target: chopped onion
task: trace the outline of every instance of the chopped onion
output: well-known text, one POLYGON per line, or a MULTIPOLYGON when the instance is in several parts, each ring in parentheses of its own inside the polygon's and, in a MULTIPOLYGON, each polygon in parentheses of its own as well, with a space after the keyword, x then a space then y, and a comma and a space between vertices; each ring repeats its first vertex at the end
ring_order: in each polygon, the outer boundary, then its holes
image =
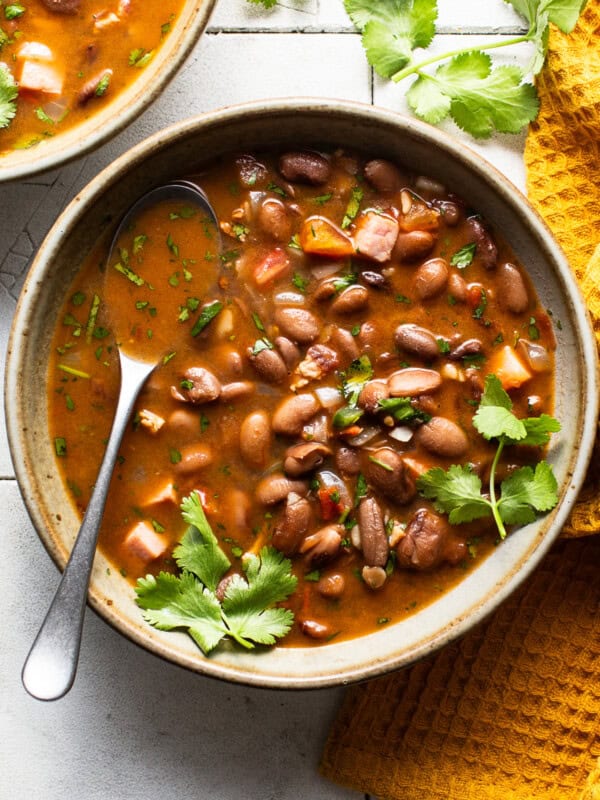
POLYGON ((343 263, 335 262, 328 262, 321 265, 313 267, 311 270, 313 277, 319 280, 329 277, 341 271, 344 267, 343 263))
POLYGON ((303 428, 303 438, 307 441, 314 441, 323 443, 327 442, 329 437, 328 420, 328 416, 325 414, 321 414, 308 423, 303 428))
POLYGON ((518 345, 519 348, 525 357, 531 369, 536 373, 546 372, 551 369, 551 360, 546 348, 542 345, 537 344, 524 339, 520 339, 518 345))
POLYGON ((352 507, 352 502, 351 497, 345 483, 340 476, 329 470, 322 470, 317 473, 317 477, 321 484, 326 488, 334 488, 339 492, 340 500, 343 505, 347 507, 352 507))
POLYGON ((333 387, 319 387, 314 391, 322 406, 329 409, 340 405, 343 399, 340 391, 333 387))
POLYGON ((371 441, 379 435, 380 435, 381 431, 380 427, 376 426, 365 426, 361 432, 355 436, 349 437, 347 440, 350 445, 355 447, 359 447, 364 445, 371 441))
POLYGON ((405 443, 411 440, 414 434, 414 432, 410 427, 406 426, 398 426, 389 431, 389 436, 399 442, 405 443))
POLYGON ((264 192, 258 191, 250 191, 249 194, 250 207, 252 212, 252 216, 256 216, 255 215, 263 201, 268 195, 264 192))
POLYGON ((350 534, 350 538, 353 546, 359 551, 362 549, 362 545, 359 526, 355 525, 351 530, 350 534))

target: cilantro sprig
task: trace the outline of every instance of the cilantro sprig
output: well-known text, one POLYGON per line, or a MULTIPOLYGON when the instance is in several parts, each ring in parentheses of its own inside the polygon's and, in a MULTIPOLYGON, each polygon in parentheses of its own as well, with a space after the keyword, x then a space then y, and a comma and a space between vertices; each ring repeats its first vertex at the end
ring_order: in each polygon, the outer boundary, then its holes
POLYGON ((435 125, 450 116, 459 127, 476 138, 487 138, 494 132, 517 133, 538 115, 539 101, 534 86, 525 80, 525 73, 538 74, 546 58, 549 24, 553 23, 564 33, 571 33, 587 0, 505 0, 526 20, 528 27, 526 33, 473 47, 454 50, 419 61, 415 59, 415 49, 427 48, 435 38, 437 14, 437 0, 345 0, 345 8, 355 26, 362 33, 362 41, 368 61, 381 76, 397 82, 411 76, 417 77, 407 92, 407 103, 417 116, 435 125), (514 65, 496 66, 486 51, 523 43, 533 44, 533 55, 525 71, 514 65), (432 73, 424 69, 441 61, 445 62, 432 73))
POLYGON ((422 495, 432 500, 438 512, 447 514, 451 524, 460 524, 492 515, 502 540, 507 536, 505 525, 532 523, 538 514, 550 511, 557 504, 557 483, 551 467, 544 459, 534 467, 526 466, 513 471, 500 485, 500 494, 496 489, 496 472, 504 447, 512 445, 542 446, 548 443, 551 433, 560 431, 560 422, 545 413, 538 417, 519 419, 512 412, 512 401, 495 375, 486 377, 485 389, 473 421, 475 427, 486 440, 498 440, 497 448, 490 470, 488 496, 482 495, 482 482, 469 465, 453 465, 447 470, 437 467, 426 472, 417 480, 417 487, 422 495))
POLYGON ((16 102, 18 91, 16 83, 11 73, 6 65, 0 63, 0 129, 8 126, 16 114, 16 102))
POLYGON ((275 606, 290 595, 296 587, 297 579, 291 572, 291 562, 274 548, 263 547, 258 555, 246 554, 242 562, 244 575, 234 574, 227 585, 222 602, 216 595, 217 586, 232 564, 221 549, 206 517, 198 494, 194 492, 182 501, 182 514, 189 527, 172 555, 181 571, 179 576, 164 572, 138 579, 136 587, 137 603, 142 609, 145 620, 160 630, 184 629, 204 653, 208 654, 225 638, 229 637, 246 649, 253 649, 256 644, 271 645, 289 632, 294 618, 293 611, 275 606))

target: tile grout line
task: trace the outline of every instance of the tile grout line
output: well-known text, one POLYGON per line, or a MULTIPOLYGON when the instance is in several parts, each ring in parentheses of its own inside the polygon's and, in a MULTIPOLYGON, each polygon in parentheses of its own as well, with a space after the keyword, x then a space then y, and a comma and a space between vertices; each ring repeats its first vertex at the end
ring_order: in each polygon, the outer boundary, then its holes
MULTIPOLYGON (((359 32, 352 28, 329 26, 311 26, 300 27, 295 26, 276 28, 267 27, 245 28, 234 26, 228 26, 208 27, 205 32, 206 35, 230 34, 239 35, 313 35, 317 34, 330 35, 345 35, 360 36, 359 32)), ((508 26, 499 28, 483 28, 469 30, 453 27, 442 27, 436 30, 436 35, 449 36, 488 36, 495 35, 508 36, 523 35, 528 31, 520 26, 508 26)))

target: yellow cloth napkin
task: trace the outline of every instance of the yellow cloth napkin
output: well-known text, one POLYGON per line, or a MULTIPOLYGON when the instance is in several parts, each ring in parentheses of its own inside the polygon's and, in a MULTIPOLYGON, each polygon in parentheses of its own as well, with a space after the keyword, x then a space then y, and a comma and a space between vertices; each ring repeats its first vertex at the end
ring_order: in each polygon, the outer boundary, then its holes
MULTIPOLYGON (((320 766, 323 776, 385 800, 600 800, 600 713, 600 537, 566 539, 600 531, 600 451, 598 447, 583 491, 560 540, 531 578, 484 623, 461 640, 407 670, 349 689, 329 736, 320 766)), ((551 29, 547 64, 537 82, 542 105, 538 120, 530 128, 525 150, 529 197, 549 224, 564 249, 586 297, 600 345, 600 63, 600 0, 591 0, 570 37, 551 29)))

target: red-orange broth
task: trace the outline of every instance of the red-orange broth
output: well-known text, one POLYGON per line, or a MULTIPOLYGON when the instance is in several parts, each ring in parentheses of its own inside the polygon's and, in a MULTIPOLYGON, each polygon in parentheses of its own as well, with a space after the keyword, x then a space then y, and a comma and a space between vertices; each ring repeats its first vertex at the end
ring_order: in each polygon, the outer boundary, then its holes
MULTIPOLYGON (((554 337, 551 322, 525 273, 501 235, 451 190, 387 162, 342 151, 323 154, 290 151, 281 154, 229 155, 198 179, 218 213, 223 241, 222 254, 208 220, 182 203, 145 210, 109 265, 112 311, 130 320, 126 347, 160 352, 165 356, 141 395, 114 474, 99 544, 105 554, 129 579, 176 568, 170 554, 185 529, 178 506, 184 496, 198 489, 215 534, 238 572, 242 554, 272 543, 292 559, 299 586, 287 604, 297 615, 285 643, 297 645, 357 636, 412 614, 454 585, 494 547, 498 536, 491 519, 454 527, 415 491, 415 479, 428 468, 468 462, 484 478, 496 450, 471 425, 487 373, 500 376, 519 417, 552 413, 554 337), (338 391, 356 358, 373 368, 368 391, 353 405, 363 413, 343 426, 332 422, 335 412, 349 404, 338 391), (406 396, 405 381, 425 382, 406 401, 417 417, 404 424, 376 406, 380 396, 406 396), (140 287, 113 266, 118 262, 146 282, 140 287), (198 333, 202 310, 222 308, 198 333), (356 500, 365 490, 370 507, 362 506, 356 500), (442 421, 432 434, 431 418, 442 421)), ((61 473, 81 513, 88 502, 114 412, 119 380, 110 311, 104 304, 106 245, 99 244, 76 278, 59 318, 49 370, 50 419, 61 473)), ((539 448, 506 448, 498 475, 543 457, 539 448)))

